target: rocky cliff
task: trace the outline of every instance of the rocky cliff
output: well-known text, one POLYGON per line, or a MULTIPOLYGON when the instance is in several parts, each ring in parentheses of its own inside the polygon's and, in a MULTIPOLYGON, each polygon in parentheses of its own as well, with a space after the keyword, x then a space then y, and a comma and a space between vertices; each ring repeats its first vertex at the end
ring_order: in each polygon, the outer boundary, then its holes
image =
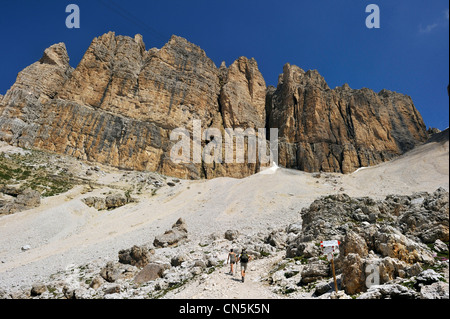
POLYGON ((338 172, 349 173, 360 167, 370 166, 393 158, 411 149, 417 144, 427 139, 426 128, 410 97, 394 92, 383 90, 378 93, 366 88, 355 90, 345 84, 341 87, 330 89, 322 76, 316 71, 305 71, 296 66, 286 64, 276 89, 268 89, 267 111, 269 120, 268 127, 279 127, 280 147, 279 161, 281 165, 311 172, 316 171, 338 172))
MULTIPOLYGON (((224 128, 254 129, 258 135, 258 128, 279 128, 279 164, 308 171, 328 171, 349 173, 359 167, 373 165, 399 155, 425 140, 427 135, 424 123, 409 97, 385 90, 377 94, 369 89, 353 90, 346 86, 332 90, 315 70, 306 72, 296 66, 286 65, 276 88, 268 88, 255 60, 240 57, 228 67, 223 64, 218 68, 202 49, 182 38, 174 36, 160 49, 146 49, 142 37, 117 36, 111 32, 94 39, 75 70, 69 64, 69 59, 64 43, 56 44, 45 50, 42 58, 19 73, 16 82, 0 100, 0 139, 21 147, 43 149, 121 168, 156 171, 168 175, 184 178, 210 178, 220 176, 243 177, 258 172, 260 163, 250 163, 246 155, 244 163, 209 163, 195 161, 188 154, 186 163, 176 164, 170 159, 170 152, 176 141, 170 139, 170 133, 177 128, 184 128, 191 133, 188 137, 192 148, 194 119, 201 121, 202 132, 209 128, 215 128, 225 137, 224 128)), ((203 148, 212 142, 225 144, 215 136, 201 140, 203 148)), ((224 147, 221 152, 224 161, 224 147)))

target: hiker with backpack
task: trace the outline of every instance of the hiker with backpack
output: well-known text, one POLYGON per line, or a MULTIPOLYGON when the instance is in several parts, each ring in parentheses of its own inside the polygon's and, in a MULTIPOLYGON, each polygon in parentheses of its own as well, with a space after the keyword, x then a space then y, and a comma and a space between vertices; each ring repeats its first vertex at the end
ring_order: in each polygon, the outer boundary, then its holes
POLYGON ((240 260, 241 266, 241 270, 242 282, 244 282, 245 278, 245 271, 246 273, 248 263, 252 258, 253 257, 249 256, 245 248, 243 248, 241 253, 239 257, 238 258, 238 263, 240 260))
POLYGON ((232 275, 234 275, 234 264, 236 264, 237 260, 236 252, 235 254, 233 250, 234 249, 230 249, 230 253, 228 254, 227 263, 227 265, 229 261, 230 263, 231 270, 230 273, 232 275))

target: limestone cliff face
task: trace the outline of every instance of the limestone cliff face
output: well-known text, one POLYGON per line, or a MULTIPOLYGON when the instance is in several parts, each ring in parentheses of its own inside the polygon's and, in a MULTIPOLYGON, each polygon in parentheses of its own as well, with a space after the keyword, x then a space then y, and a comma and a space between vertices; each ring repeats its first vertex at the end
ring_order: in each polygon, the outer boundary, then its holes
MULTIPOLYGON (((286 65, 277 88, 267 88, 255 60, 240 57, 228 67, 223 64, 218 69, 201 48, 175 35, 160 49, 147 50, 140 34, 134 37, 118 36, 111 32, 94 39, 76 69, 71 68, 64 43, 56 44, 45 50, 42 58, 19 73, 16 82, 0 100, 0 138, 11 144, 29 148, 39 148, 121 168, 156 171, 167 175, 185 178, 211 178, 220 176, 243 177, 257 172, 261 165, 247 162, 248 148, 244 149, 245 163, 199 163, 192 161, 176 165, 170 158, 170 152, 176 141, 170 141, 170 133, 176 128, 184 128, 191 133, 189 139, 192 145, 193 120, 201 121, 202 132, 209 128, 216 128, 222 135, 224 147, 225 128, 257 129, 270 127, 279 129, 279 164, 308 171, 334 171, 347 173, 361 166, 366 166, 390 159, 424 141, 426 134, 424 123, 409 97, 384 90, 377 94, 367 89, 353 90, 346 86, 332 90, 315 70, 306 72, 297 67, 286 65)), ((203 148, 212 142, 211 138, 201 140, 203 148)))
MULTIPOLYGON (((141 36, 130 37, 118 36, 111 32, 94 39, 75 70, 70 67, 64 45, 58 44, 47 49, 40 61, 23 70, 18 76, 17 81, 2 100, 0 108, 0 138, 12 144, 27 147, 33 147, 71 155, 81 159, 98 162, 122 168, 157 171, 168 175, 186 178, 210 178, 218 176, 244 177, 254 173, 260 168, 255 164, 186 163, 176 164, 170 160, 170 150, 177 141, 170 141, 170 132, 176 128, 186 128, 193 136, 193 120, 201 121, 202 132, 208 128, 216 128, 224 134, 224 125, 232 123, 264 128, 264 115, 265 83, 255 61, 240 57, 231 67, 219 70, 202 49, 180 37, 173 36, 163 48, 146 50, 141 36), (222 118, 220 100, 227 101, 225 108, 230 111, 222 118)), ((205 140, 202 144, 203 148, 209 141, 205 140)))
POLYGON ((333 90, 329 88, 323 77, 316 71, 305 71, 298 67, 286 64, 276 89, 269 89, 267 110, 269 118, 268 126, 279 128, 279 157, 281 165, 311 172, 320 171, 349 173, 360 167, 370 166, 393 158, 411 149, 417 144, 427 140, 426 128, 410 97, 397 93, 383 90, 377 94, 369 89, 353 90, 346 84, 333 90))
POLYGON ((64 43, 58 43, 46 49, 41 59, 29 66, 19 73, 15 83, 0 101, 0 138, 12 144, 17 144, 31 146, 34 139, 34 132, 38 127, 37 122, 42 114, 43 105, 55 97, 58 91, 70 77, 73 69, 69 64, 69 59, 64 43))

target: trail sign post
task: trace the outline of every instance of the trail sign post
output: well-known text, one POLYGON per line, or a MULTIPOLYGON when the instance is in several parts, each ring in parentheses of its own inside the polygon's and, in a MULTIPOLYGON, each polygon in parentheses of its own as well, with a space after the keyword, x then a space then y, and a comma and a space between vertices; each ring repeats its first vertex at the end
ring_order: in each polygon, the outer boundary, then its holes
POLYGON ((336 293, 338 292, 336 276, 335 275, 334 257, 334 253, 338 251, 339 249, 340 241, 336 240, 331 240, 329 241, 321 241, 320 244, 321 248, 323 248, 323 253, 326 254, 328 262, 329 261, 331 261, 332 272, 333 276, 335 289, 336 293))

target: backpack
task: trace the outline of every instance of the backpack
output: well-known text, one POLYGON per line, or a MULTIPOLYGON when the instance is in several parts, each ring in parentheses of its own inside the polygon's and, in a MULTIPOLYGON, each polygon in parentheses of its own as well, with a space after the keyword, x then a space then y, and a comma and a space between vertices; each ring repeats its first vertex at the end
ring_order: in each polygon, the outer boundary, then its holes
POLYGON ((249 259, 249 257, 247 253, 245 252, 241 254, 240 259, 241 263, 247 263, 249 259))

